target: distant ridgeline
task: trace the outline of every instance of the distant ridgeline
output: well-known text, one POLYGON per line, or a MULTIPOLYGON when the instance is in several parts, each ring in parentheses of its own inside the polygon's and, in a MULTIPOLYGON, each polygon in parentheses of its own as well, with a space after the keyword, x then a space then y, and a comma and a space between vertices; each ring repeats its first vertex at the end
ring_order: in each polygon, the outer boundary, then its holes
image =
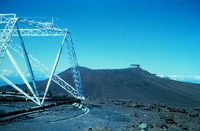
MULTIPOLYGON (((7 78, 11 80, 13 80, 11 81, 15 84, 24 84, 23 79, 22 81, 21 77, 17 76, 8 76, 7 78)), ((7 83, 1 79, 0 80, 0 86, 4 86, 8 84, 7 83)), ((44 80, 47 78, 43 76, 44 77, 41 77, 37 79, 39 81, 44 80)), ((29 77, 28 81, 31 82, 31 80, 29 77)))
MULTIPOLYGON (((158 76, 163 78, 168 79, 174 80, 182 82, 188 82, 198 84, 200 84, 200 79, 195 78, 191 77, 175 77, 177 78, 169 76, 164 76, 158 75, 158 76)), ((22 80, 19 76, 8 76, 9 79, 13 81, 13 83, 18 84, 24 84, 22 80)), ((138 69, 142 69, 140 65, 141 64, 130 64, 130 67, 128 68, 138 69)), ((45 80, 46 78, 45 76, 41 76, 37 78, 38 81, 45 80)), ((0 78, 0 86, 3 86, 8 84, 6 83, 2 80, 0 78)), ((30 78, 29 81, 31 81, 30 78)))
MULTIPOLYGON (((23 82, 20 77, 12 76, 8 77, 7 78, 11 80, 13 80, 11 81, 15 84, 23 84, 23 82)), ((8 85, 7 84, 7 83, 1 79, 0 80, 0 86, 8 85)))

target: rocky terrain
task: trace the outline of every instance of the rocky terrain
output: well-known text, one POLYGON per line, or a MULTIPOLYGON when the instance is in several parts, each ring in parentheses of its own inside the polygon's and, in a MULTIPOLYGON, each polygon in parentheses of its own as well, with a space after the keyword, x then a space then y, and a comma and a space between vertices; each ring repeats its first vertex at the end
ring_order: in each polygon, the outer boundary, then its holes
MULTIPOLYGON (((180 82, 175 81, 158 77, 154 74, 152 74, 140 68, 131 68, 111 70, 110 69, 98 70, 93 70, 82 67, 80 68, 86 100, 81 102, 81 104, 66 104, 45 109, 19 116, 16 116, 8 121, 4 118, 0 118, 0 130, 10 131, 18 129, 23 130, 74 130, 97 131, 117 130, 120 131, 161 131, 165 130, 170 131, 181 131, 183 130, 200 131, 200 85, 196 84, 180 82), (89 112, 85 110, 89 108, 89 112)), ((34 103, 28 101, 22 102, 15 102, 1 101, 0 115, 10 111, 19 110, 33 106, 34 106, 34 103)), ((52 96, 59 96, 66 97, 71 95, 64 95, 63 90, 54 83, 51 83, 50 91, 52 96)), ((58 75, 73 85, 70 70, 67 70, 58 75)), ((38 82, 41 91, 44 91, 43 87, 47 81, 38 82)))
MULTIPOLYGON (((185 130, 198 131, 200 130, 200 108, 181 108, 173 107, 160 103, 145 103, 136 102, 130 99, 100 99, 88 98, 81 103, 91 111, 83 114, 84 111, 78 108, 73 105, 67 105, 67 104, 54 107, 30 113, 20 116, 14 118, 10 120, 5 122, 5 118, 0 120, 0 130, 7 131, 15 131, 16 129, 32 131, 39 130, 37 131, 52 130, 52 131, 56 130, 60 131, 71 130, 97 131, 151 131, 164 131, 162 130, 171 131, 181 131, 185 130)), ((12 103, 0 103, 5 107, 0 109, 17 110, 24 109, 29 102, 18 102, 12 103)))
MULTIPOLYGON (((159 77, 154 74, 152 74, 147 71, 140 68, 111 69, 94 70, 83 67, 80 67, 80 69, 83 85, 84 91, 84 95, 93 98, 100 98, 123 99, 131 99, 142 102, 145 101, 151 102, 155 102, 155 101, 168 104, 172 106, 188 107, 189 106, 196 107, 200 106, 200 84, 185 83, 159 77)), ((69 69, 59 74, 59 76, 65 80, 73 86, 73 83, 70 70, 69 69)), ((53 95, 59 95, 63 93, 63 90, 55 83, 53 81, 49 89, 53 95)), ((39 82, 40 89, 46 86, 47 81, 39 82)))

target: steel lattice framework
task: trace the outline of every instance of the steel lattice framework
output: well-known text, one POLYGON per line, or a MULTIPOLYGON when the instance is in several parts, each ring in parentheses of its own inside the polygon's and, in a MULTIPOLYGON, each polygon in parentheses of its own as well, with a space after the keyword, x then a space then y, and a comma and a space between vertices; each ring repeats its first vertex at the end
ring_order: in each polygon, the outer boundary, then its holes
POLYGON ((0 78, 8 84, 24 95, 26 98, 31 100, 40 106, 42 106, 50 86, 51 81, 53 81, 59 85, 62 88, 68 92, 73 96, 79 99, 84 99, 80 74, 78 67, 78 64, 70 32, 66 29, 59 28, 55 26, 53 22, 43 22, 22 18, 17 18, 15 14, 0 14, 0 24, 5 25, 4 29, 0 29, 0 67, 1 65, 6 53, 16 69, 18 73, 30 91, 32 95, 30 95, 25 92, 16 85, 2 74, 0 74, 0 78), (46 36, 63 36, 63 39, 60 47, 59 47, 57 55, 53 66, 51 71, 43 64, 30 54, 26 50, 22 37, 33 37, 35 36, 39 37, 46 36), (66 44, 67 49, 70 67, 74 82, 75 88, 73 87, 57 75, 55 73, 59 59, 63 48, 66 44), (49 78, 46 87, 45 91, 41 99, 40 97, 33 70, 32 69, 32 65, 49 78), (25 59, 27 67, 31 77, 32 83, 32 87, 29 83, 23 72, 13 56, 9 50, 11 49, 25 59), (12 38, 15 37, 20 37, 20 44, 13 41, 12 38), (18 25, 22 23, 29 27, 25 29, 21 29, 18 25))

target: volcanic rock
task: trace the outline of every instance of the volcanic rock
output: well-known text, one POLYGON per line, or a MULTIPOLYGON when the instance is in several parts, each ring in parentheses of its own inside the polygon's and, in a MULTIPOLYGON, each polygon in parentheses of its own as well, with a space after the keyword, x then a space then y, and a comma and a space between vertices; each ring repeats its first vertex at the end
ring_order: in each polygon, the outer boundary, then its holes
MULTIPOLYGON (((154 74, 152 74, 147 71, 140 68, 136 68, 114 69, 89 69, 84 67, 80 67, 80 71, 82 79, 84 94, 84 96, 94 98, 101 98, 124 99, 130 99, 143 102, 145 101, 149 102, 153 102, 164 103, 172 106, 187 107, 200 107, 200 85, 196 84, 181 82, 176 81, 159 77, 154 74)), ((70 84, 74 86, 72 77, 70 69, 67 70, 59 74, 58 75, 65 80, 70 84)), ((59 87, 56 83, 52 82, 49 89, 50 89, 51 94, 55 95, 59 95, 64 93, 62 88, 59 87)), ((40 82, 39 85, 40 89, 42 90, 47 82, 47 81, 40 82)))

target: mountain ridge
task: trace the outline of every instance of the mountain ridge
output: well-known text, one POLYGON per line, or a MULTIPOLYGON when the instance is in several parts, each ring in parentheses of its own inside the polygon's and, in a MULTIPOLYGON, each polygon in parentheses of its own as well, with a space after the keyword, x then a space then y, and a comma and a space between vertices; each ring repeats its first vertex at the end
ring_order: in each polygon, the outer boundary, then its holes
MULTIPOLYGON (((91 69, 84 67, 79 67, 81 75, 84 94, 86 97, 97 98, 125 99, 132 99, 136 101, 143 101, 156 102, 154 101, 160 102, 174 106, 185 106, 183 107, 192 106, 200 106, 200 84, 195 84, 183 82, 180 82, 173 80, 162 78, 150 73, 142 68, 135 68, 113 69, 91 69)), ((58 74, 58 75, 65 80, 74 87, 73 80, 71 74, 70 69, 68 69, 58 74)), ((64 93, 58 87, 56 83, 52 82, 49 89, 52 92, 56 95, 64 93)), ((40 82, 39 85, 40 88, 43 88, 47 81, 40 82)))

